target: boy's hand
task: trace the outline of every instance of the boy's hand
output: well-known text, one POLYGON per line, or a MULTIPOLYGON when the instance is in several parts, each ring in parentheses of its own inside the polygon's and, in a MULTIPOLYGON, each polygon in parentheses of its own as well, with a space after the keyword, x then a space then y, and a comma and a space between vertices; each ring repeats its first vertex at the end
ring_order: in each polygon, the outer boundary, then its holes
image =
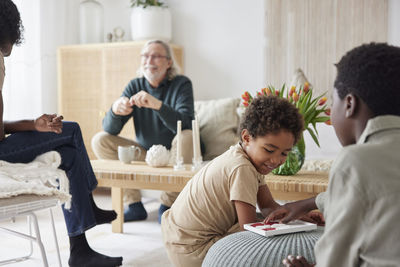
POLYGON ((292 202, 294 203, 287 203, 274 211, 263 221, 267 223, 271 221, 278 221, 281 223, 285 223, 285 224, 289 222, 297 219, 306 215, 308 211, 309 210, 303 210, 302 206, 297 204, 297 202, 292 202))
POLYGON ((62 122, 63 116, 58 116, 55 114, 50 115, 48 114, 43 114, 43 115, 34 120, 34 126, 35 130, 42 132, 53 132, 58 134, 62 132, 62 122))
POLYGON ((286 218, 288 215, 290 211, 284 206, 282 206, 276 209, 272 212, 265 218, 264 223, 268 223, 271 221, 279 221, 286 218))
POLYGON ((281 262, 287 267, 311 267, 316 265, 309 264, 303 256, 298 256, 294 257, 293 255, 290 255, 281 262))
POLYGON ((287 203, 274 211, 264 220, 265 224, 271 221, 277 221, 277 220, 281 223, 287 223, 293 220, 298 219, 304 216, 309 212, 317 208, 315 204, 315 198, 310 198, 312 199, 308 199, 294 202, 290 203, 287 203))
POLYGON ((304 216, 300 218, 301 220, 316 224, 319 226, 325 226, 325 221, 323 215, 320 211, 312 211, 310 212, 304 216))

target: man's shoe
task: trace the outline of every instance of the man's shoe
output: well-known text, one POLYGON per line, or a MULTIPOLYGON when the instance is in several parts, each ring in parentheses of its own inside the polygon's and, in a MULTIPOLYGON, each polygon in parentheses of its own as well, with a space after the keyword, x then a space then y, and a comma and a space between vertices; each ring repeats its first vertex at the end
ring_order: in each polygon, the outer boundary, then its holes
POLYGON ((163 213, 167 210, 171 208, 165 205, 161 204, 160 205, 158 213, 158 220, 159 224, 161 224, 161 220, 163 213))
POLYGON ((138 221, 147 219, 147 213, 141 201, 140 201, 128 205, 128 208, 125 209, 124 214, 124 222, 138 221))

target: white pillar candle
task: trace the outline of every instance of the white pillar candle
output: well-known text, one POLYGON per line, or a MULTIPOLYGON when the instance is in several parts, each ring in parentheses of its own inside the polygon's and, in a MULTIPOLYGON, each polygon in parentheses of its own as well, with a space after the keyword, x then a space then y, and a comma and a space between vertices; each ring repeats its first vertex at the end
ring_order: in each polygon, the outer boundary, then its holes
POLYGON ((192 120, 192 130, 193 152, 193 159, 196 160, 198 156, 197 145, 197 137, 196 135, 197 131, 196 120, 192 120))
POLYGON ((202 159, 201 158, 201 154, 200 139, 200 135, 198 119, 196 117, 196 124, 195 122, 196 126, 196 142, 197 150, 196 148, 197 154, 197 156, 196 154, 198 160, 202 159))
POLYGON ((181 124, 181 120, 178 120, 177 123, 177 157, 176 159, 178 163, 181 160, 182 156, 182 139, 181 128, 182 128, 181 124))

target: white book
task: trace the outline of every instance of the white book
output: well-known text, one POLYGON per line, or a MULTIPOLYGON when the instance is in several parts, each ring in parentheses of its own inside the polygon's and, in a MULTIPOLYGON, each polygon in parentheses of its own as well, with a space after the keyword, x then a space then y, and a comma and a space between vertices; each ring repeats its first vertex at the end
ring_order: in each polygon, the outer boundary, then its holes
POLYGON ((306 231, 310 231, 318 228, 316 224, 315 224, 299 220, 295 220, 285 224, 281 224, 278 222, 270 222, 267 224, 262 223, 264 222, 259 222, 247 224, 244 225, 244 229, 251 231, 264 236, 271 236, 285 234, 306 231))

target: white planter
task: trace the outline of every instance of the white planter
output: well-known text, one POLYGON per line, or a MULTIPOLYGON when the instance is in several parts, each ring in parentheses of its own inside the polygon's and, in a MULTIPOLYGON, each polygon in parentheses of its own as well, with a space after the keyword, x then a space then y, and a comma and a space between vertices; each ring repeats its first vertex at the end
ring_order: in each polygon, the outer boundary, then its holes
POLYGON ((95 0, 85 0, 80 3, 79 10, 79 31, 80 43, 84 44, 87 43, 99 43, 104 41, 103 18, 103 8, 101 4, 95 0))
POLYGON ((171 15, 169 9, 164 7, 150 6, 146 8, 138 7, 133 8, 131 14, 131 34, 133 40, 160 39, 167 42, 171 41, 171 15))

